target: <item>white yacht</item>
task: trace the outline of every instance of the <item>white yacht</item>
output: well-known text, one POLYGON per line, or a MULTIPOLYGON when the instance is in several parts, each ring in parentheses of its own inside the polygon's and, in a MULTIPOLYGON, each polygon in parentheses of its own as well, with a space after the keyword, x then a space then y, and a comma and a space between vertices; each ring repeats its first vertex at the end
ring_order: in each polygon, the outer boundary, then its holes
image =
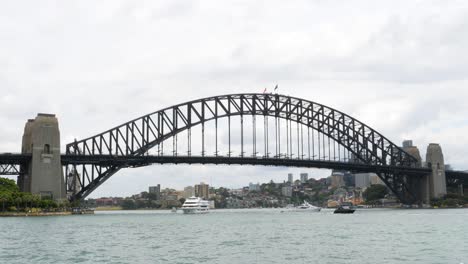
POLYGON ((184 214, 195 214, 208 213, 209 211, 209 201, 203 199, 198 197, 189 197, 191 198, 187 198, 187 199, 182 206, 182 209, 184 214))
POLYGON ((322 208, 321 207, 317 207, 312 205, 306 201, 304 201, 304 203, 298 206, 290 208, 290 210, 297 212, 320 212, 322 208))

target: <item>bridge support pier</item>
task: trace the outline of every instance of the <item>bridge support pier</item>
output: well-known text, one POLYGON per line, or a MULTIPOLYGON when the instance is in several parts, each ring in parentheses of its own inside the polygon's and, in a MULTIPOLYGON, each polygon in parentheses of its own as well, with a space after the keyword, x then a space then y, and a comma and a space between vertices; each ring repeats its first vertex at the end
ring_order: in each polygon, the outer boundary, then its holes
MULTIPOLYGON (((420 204, 429 202, 428 176, 424 176, 414 177, 416 176, 411 177, 407 177, 407 184, 410 191, 416 203, 420 204)), ((417 146, 413 146, 412 141, 404 141, 403 144, 403 149, 417 159, 416 167, 422 167, 422 159, 419 150, 417 146)))
POLYGON ((43 114, 39 113, 35 119, 29 119, 25 126, 22 143, 22 153, 32 154, 32 158, 29 164, 22 166, 21 170, 22 172, 18 178, 18 184, 21 191, 40 195, 42 197, 48 197, 57 200, 66 198, 65 186, 61 162, 60 141, 60 135, 57 118, 51 114, 43 114))
POLYGON ((423 175, 425 176, 421 176, 421 180, 420 182, 419 189, 421 194, 420 199, 421 197, 421 203, 428 204, 430 203, 431 196, 430 195, 430 189, 429 180, 430 176, 428 175, 423 175))
POLYGON ((427 148, 426 159, 427 166, 432 169, 432 173, 428 175, 427 180, 424 184, 423 188, 428 189, 429 199, 437 198, 441 198, 447 194, 446 178, 445 169, 444 159, 442 151, 441 146, 438 144, 431 143, 427 148))
POLYGON ((410 197, 412 201, 412 204, 421 204, 426 199, 425 196, 426 195, 425 190, 420 186, 422 186, 424 181, 425 181, 425 177, 417 177, 414 176, 410 177, 406 177, 406 183, 408 187, 408 189, 410 193, 410 197))

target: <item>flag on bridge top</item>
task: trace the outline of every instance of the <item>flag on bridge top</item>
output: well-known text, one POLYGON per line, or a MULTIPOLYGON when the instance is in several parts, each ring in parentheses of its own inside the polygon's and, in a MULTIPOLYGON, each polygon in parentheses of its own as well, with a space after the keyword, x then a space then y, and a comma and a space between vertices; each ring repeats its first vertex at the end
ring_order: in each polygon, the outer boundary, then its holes
POLYGON ((265 87, 263 93, 266 93, 267 91, 267 89, 265 87))
POLYGON ((275 92, 278 88, 278 84, 277 84, 274 89, 275 92))

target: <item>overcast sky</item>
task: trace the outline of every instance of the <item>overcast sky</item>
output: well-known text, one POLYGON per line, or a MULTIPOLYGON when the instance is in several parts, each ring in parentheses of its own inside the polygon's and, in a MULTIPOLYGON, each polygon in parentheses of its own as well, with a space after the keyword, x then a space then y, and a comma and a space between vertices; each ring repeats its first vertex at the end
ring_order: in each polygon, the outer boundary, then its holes
MULTIPOLYGON (((433 141, 442 145, 446 161, 458 169, 468 169, 468 1, 334 1, 330 0, 278 1, 1 1, 0 9, 0 152, 20 152, 24 122, 39 112, 55 113, 59 119, 63 146, 75 138, 80 139, 96 134, 137 117, 171 105, 198 98, 229 93, 262 92, 265 87, 271 89, 279 83, 280 93, 315 101, 338 109, 362 121, 400 145, 403 139, 412 139, 424 156, 427 145, 433 141)), ((329 170, 318 170, 240 166, 155 166, 121 171, 96 190, 90 197, 131 195, 156 184, 177 189, 203 181, 219 186, 240 187, 252 182, 281 181, 287 178, 287 172, 307 172, 315 177, 328 176, 329 170)))

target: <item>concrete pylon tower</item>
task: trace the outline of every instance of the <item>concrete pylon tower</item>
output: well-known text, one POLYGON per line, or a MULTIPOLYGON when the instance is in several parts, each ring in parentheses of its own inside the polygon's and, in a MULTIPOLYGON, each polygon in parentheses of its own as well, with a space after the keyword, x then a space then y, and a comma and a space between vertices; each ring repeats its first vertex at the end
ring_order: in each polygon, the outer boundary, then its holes
POLYGON ((443 154, 441 148, 439 144, 432 143, 427 147, 426 160, 427 166, 432 169, 432 173, 429 175, 428 180, 430 198, 439 198, 447 194, 446 181, 445 167, 443 154))
POLYGON ((21 191, 30 192, 34 194, 38 194, 42 197, 48 196, 56 200, 66 198, 65 186, 61 162, 60 141, 60 135, 57 118, 52 114, 43 114, 39 113, 35 119, 29 119, 25 126, 22 144, 22 153, 32 154, 31 162, 23 169, 23 173, 18 179, 18 184, 21 191))

